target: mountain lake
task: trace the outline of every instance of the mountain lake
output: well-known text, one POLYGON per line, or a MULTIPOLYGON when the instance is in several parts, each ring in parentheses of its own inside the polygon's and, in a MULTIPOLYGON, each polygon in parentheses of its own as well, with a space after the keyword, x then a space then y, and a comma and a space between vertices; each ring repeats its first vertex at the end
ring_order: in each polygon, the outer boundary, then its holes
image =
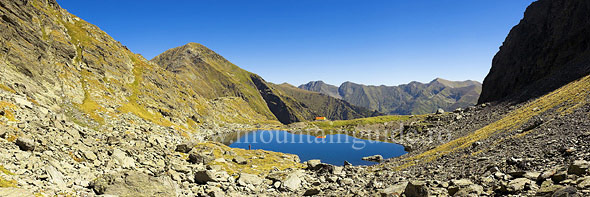
POLYGON ((260 149, 277 152, 288 153, 298 155, 302 162, 314 159, 318 159, 325 163, 341 166, 346 160, 353 165, 370 165, 377 164, 377 162, 361 160, 362 157, 377 155, 382 155, 384 159, 398 157, 406 153, 402 145, 391 143, 361 139, 342 134, 336 134, 317 137, 312 135, 291 133, 286 131, 274 130, 260 130, 249 132, 242 135, 226 136, 224 143, 232 148, 253 149, 260 149))

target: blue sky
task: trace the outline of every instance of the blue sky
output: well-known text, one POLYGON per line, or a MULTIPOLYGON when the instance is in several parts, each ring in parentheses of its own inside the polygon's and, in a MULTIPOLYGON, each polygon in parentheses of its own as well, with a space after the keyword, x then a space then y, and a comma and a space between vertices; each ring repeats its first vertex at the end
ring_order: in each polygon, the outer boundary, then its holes
POLYGON ((526 8, 533 0, 323 0, 175 0, 171 1, 139 0, 102 0, 98 1, 58 0, 59 4, 70 12, 99 27, 133 51, 150 59, 170 48, 194 42, 203 44, 242 68, 260 75, 268 81, 276 83, 286 82, 297 85, 313 80, 320 80, 337 85, 345 81, 374 85, 396 85, 413 81, 428 82, 437 77, 453 80, 472 80, 483 81, 491 66, 491 61, 511 28, 519 22, 526 8))

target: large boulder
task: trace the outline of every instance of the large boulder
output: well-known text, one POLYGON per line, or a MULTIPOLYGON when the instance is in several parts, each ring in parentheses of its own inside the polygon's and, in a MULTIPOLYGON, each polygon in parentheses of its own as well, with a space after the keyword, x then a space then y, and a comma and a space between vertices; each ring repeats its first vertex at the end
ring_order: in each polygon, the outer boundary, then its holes
POLYGON ((143 173, 135 172, 121 172, 113 174, 107 174, 99 177, 90 183, 90 187, 99 195, 135 196, 176 196, 176 187, 174 182, 168 176, 158 177, 151 176, 143 173))
POLYGON ((119 149, 114 149, 112 154, 112 158, 116 160, 122 168, 127 168, 127 169, 136 167, 135 166, 135 160, 127 155, 127 154, 119 149))
POLYGON ((299 189, 301 187, 302 181, 300 177, 299 178, 300 174, 298 173, 292 173, 286 178, 282 185, 284 190, 285 189, 291 191, 295 191, 299 189))
POLYGON ((454 195, 455 196, 480 196, 484 191, 484 190, 483 186, 472 184, 473 185, 469 185, 458 190, 454 195))
POLYGON ((259 177, 256 175, 244 173, 241 173, 238 179, 237 178, 237 183, 242 186, 246 186, 250 185, 257 186, 263 183, 263 179, 259 177))
POLYGON ((588 169, 590 168, 590 162, 582 160, 575 160, 568 168, 568 174, 574 174, 579 176, 584 175, 587 173, 588 173, 588 169))
POLYGON ((220 172, 210 169, 212 170, 201 170, 196 172, 195 175, 194 179, 196 183, 204 184, 208 182, 218 182, 227 181, 229 177, 229 175, 224 171, 220 171, 220 172))
POLYGON ((237 156, 233 158, 232 161, 238 164, 247 164, 248 162, 248 160, 241 156, 237 156))
POLYGON ((408 182, 401 182, 394 185, 393 185, 381 190, 379 190, 380 195, 383 196, 401 196, 407 186, 408 182))
POLYGON ((214 160, 214 157, 210 154, 203 153, 197 152, 191 152, 189 155, 189 162, 196 164, 207 164, 214 160))
POLYGON ((407 185, 404 191, 404 193, 406 196, 407 197, 425 197, 429 195, 429 192, 424 181, 410 181, 407 185))

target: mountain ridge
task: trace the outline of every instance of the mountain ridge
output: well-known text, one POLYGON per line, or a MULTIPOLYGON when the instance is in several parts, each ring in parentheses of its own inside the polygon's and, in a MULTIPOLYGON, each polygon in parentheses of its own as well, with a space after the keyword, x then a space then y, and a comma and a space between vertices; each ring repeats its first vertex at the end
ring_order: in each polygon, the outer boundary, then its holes
POLYGON ((298 86, 302 89, 319 92, 328 95, 339 95, 333 97, 342 99, 351 103, 351 104, 382 112, 386 114, 422 114, 435 112, 439 108, 449 111, 458 108, 462 108, 474 105, 481 90, 481 83, 472 80, 460 81, 451 81, 440 78, 437 78, 426 84, 415 81, 409 83, 396 86, 377 85, 366 85, 358 84, 348 81, 344 82, 338 87, 319 81, 314 81, 298 86))

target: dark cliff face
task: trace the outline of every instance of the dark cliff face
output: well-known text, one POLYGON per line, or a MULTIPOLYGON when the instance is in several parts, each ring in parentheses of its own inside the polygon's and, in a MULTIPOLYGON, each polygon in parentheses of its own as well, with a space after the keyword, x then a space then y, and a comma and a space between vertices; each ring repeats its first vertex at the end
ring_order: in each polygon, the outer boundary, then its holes
POLYGON ((267 105, 270 110, 281 123, 287 124, 300 121, 298 117, 291 110, 279 95, 275 94, 273 91, 262 78, 256 75, 252 75, 251 78, 263 99, 265 100, 267 105))
POLYGON ((506 101, 513 102, 519 102, 540 96, 590 73, 590 0, 540 0, 531 4, 527 9, 521 22, 511 30, 500 50, 493 59, 492 67, 483 84, 483 90, 478 103, 506 101))

